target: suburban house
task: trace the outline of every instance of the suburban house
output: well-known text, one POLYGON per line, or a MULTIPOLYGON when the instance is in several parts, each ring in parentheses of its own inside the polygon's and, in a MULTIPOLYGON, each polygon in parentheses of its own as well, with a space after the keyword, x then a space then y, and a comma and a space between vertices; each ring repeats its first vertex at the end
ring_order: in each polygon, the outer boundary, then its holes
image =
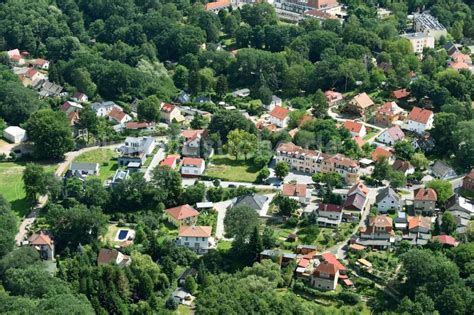
POLYGON ((437 194, 435 190, 431 188, 422 188, 415 189, 414 194, 414 206, 415 212, 425 215, 432 215, 435 209, 437 200, 437 194))
POLYGON ((16 144, 23 142, 27 139, 26 134, 26 130, 23 129, 17 126, 10 126, 6 128, 5 128, 3 132, 3 137, 10 142, 16 144))
POLYGON ((392 164, 392 168, 395 172, 396 171, 403 173, 406 176, 415 172, 415 168, 412 166, 410 162, 398 159, 392 164))
POLYGON ((132 261, 130 256, 122 254, 122 253, 114 249, 109 249, 101 248, 98 254, 97 262, 98 266, 114 264, 119 266, 122 267, 128 266, 130 265, 132 261))
POLYGON ((282 195, 296 200, 302 204, 307 204, 310 202, 310 198, 311 196, 306 184, 293 184, 287 183, 282 185, 282 195))
POLYGON ((67 101, 65 102, 64 102, 60 109, 63 112, 67 115, 74 112, 78 112, 83 109, 83 106, 81 104, 71 101, 67 101))
POLYGON ((324 92, 324 94, 326 97, 328 104, 330 107, 338 105, 341 103, 342 103, 343 99, 344 99, 342 94, 338 92, 331 90, 327 90, 329 91, 324 92))
POLYGON ((363 184, 360 182, 351 187, 352 188, 348 191, 346 199, 343 205, 343 207, 345 210, 361 212, 364 208, 367 198, 368 192, 368 188, 363 184))
POLYGON ((272 95, 271 102, 268 104, 264 104, 264 108, 269 111, 273 111, 276 106, 281 107, 282 105, 282 99, 275 95, 272 95))
POLYGON ((188 226, 183 225, 179 228, 177 244, 179 246, 184 246, 200 254, 207 253, 211 246, 210 241, 211 236, 212 228, 211 226, 196 226, 192 225, 188 226))
POLYGON ((474 202, 461 196, 454 195, 449 198, 445 205, 446 211, 448 211, 453 215, 456 220, 457 226, 457 231, 466 229, 469 224, 470 220, 474 220, 474 202))
POLYGON ((341 223, 342 219, 342 213, 343 207, 339 205, 332 204, 328 204, 320 203, 317 209, 317 220, 318 224, 323 226, 330 227, 337 227, 341 223))
POLYGON ((375 104, 369 96, 365 92, 359 94, 355 96, 348 102, 346 110, 357 114, 361 116, 363 116, 366 110, 371 107, 375 104))
POLYGON ((192 225, 196 223, 199 212, 189 205, 187 204, 171 208, 165 210, 168 220, 177 226, 186 225, 192 225))
POLYGON ((232 203, 232 207, 237 207, 244 206, 249 207, 255 210, 259 213, 262 210, 269 199, 267 196, 253 193, 254 194, 251 194, 240 196, 234 199, 232 203))
POLYGON ((472 192, 474 192, 474 169, 472 169, 468 175, 466 175, 463 179, 462 188, 465 190, 472 192))
POLYGON ((266 259, 270 259, 275 262, 277 263, 281 266, 285 266, 292 262, 296 260, 297 256, 296 254, 292 253, 283 252, 279 250, 274 250, 266 249, 260 253, 260 261, 266 259))
POLYGON ((427 109, 417 107, 413 107, 413 108, 408 117, 406 125, 406 129, 419 134, 423 134, 427 130, 431 129, 433 127, 434 115, 432 111, 427 109))
POLYGON ((399 195, 390 187, 385 187, 384 189, 380 190, 377 196, 376 197, 376 204, 379 212, 382 213, 387 213, 389 210, 394 211, 398 211, 400 210, 402 205, 401 202, 399 195))
POLYGON ((453 168, 449 166, 446 162, 439 160, 438 160, 430 167, 431 173, 434 177, 435 177, 439 179, 448 179, 454 177, 458 176, 457 175, 453 168))
POLYGON ((230 8, 231 6, 231 0, 218 0, 214 2, 210 2, 205 5, 205 10, 208 11, 212 12, 217 14, 220 10, 230 8))
POLYGON ((457 247, 459 244, 459 242, 453 237, 449 235, 438 235, 432 237, 432 241, 437 241, 443 245, 443 246, 450 247, 457 247))
POLYGON ((38 232, 40 233, 36 233, 30 236, 28 240, 28 245, 35 248, 39 253, 41 259, 46 260, 50 260, 48 261, 54 260, 54 242, 48 234, 42 231, 38 232))
MULTIPOLYGON (((186 130, 182 131, 181 135, 185 140, 181 152, 182 156, 196 157, 200 157, 202 153, 202 146, 205 145, 203 142, 208 136, 208 132, 202 129, 200 130, 195 130, 189 129, 191 130, 186 130)), ((212 148, 208 149, 212 152, 212 148)))
POLYGON ((182 161, 181 168, 181 174, 185 176, 199 176, 203 174, 205 169, 205 163, 204 159, 198 158, 184 157, 182 161))
POLYGON ((139 122, 133 121, 128 121, 130 122, 126 122, 124 128, 127 130, 139 130, 154 131, 156 126, 155 123, 152 123, 144 121, 139 122))
POLYGON ((361 123, 356 121, 346 120, 344 123, 344 127, 349 130, 351 134, 353 137, 357 136, 363 138, 367 133, 365 125, 361 123))
POLYGON ((391 125, 395 122, 404 118, 405 114, 405 111, 401 108, 393 101, 389 102, 387 102, 377 109, 375 113, 375 122, 379 124, 390 126, 391 125))
POLYGON ((389 216, 385 215, 378 215, 373 217, 369 217, 368 223, 366 227, 360 228, 360 236, 356 242, 361 245, 365 246, 378 248, 383 249, 387 248, 392 245, 395 241, 395 234, 393 230, 393 224, 392 220, 389 216))
POLYGON ((106 117, 112 110, 112 109, 116 108, 121 111, 123 111, 123 109, 112 101, 107 101, 103 102, 100 102, 92 103, 91 107, 96 113, 98 117, 106 117))
POLYGON ((118 151, 122 154, 118 159, 118 163, 122 166, 127 165, 132 162, 136 162, 141 164, 145 163, 146 157, 152 154, 156 146, 156 142, 154 137, 126 137, 124 145, 118 148, 118 151))
POLYGON ((289 109, 280 106, 276 106, 273 110, 269 112, 270 118, 270 123, 275 125, 278 127, 282 128, 286 128, 288 124, 289 120, 289 109))
POLYGON ((87 176, 91 175, 98 176, 100 171, 100 168, 98 163, 80 163, 74 162, 70 165, 69 170, 73 176, 79 175, 82 176, 87 176))
POLYGON ((164 159, 160 162, 161 167, 162 166, 166 166, 172 169, 175 169, 177 166, 180 159, 180 155, 169 155, 164 159))
POLYGON ((180 123, 180 122, 184 121, 184 117, 182 115, 180 110, 177 106, 167 103, 161 103, 161 120, 165 121, 167 124, 171 124, 172 122, 176 122, 180 123))
POLYGON ((250 95, 250 90, 248 88, 244 88, 244 89, 237 90, 231 93, 233 97, 238 97, 242 98, 247 97, 250 95))
POLYGON ((408 218, 406 212, 400 211, 397 212, 397 216, 394 220, 394 225, 396 230, 400 230, 405 231, 408 229, 408 218))
POLYGON ((72 101, 80 103, 88 102, 88 96, 85 94, 80 92, 76 92, 71 99, 72 101))
POLYGON ((116 107, 114 107, 107 115, 109 120, 117 124, 122 125, 132 120, 131 116, 126 113, 120 109, 116 107))
POLYGON ((413 245, 426 245, 431 238, 431 221, 429 217, 417 216, 409 218, 408 223, 408 234, 403 235, 403 239, 411 241, 413 245))
POLYGON ((11 62, 17 65, 24 65, 25 63, 25 61, 19 50, 20 49, 15 49, 7 51, 7 54, 11 62))
POLYGON ((316 288, 323 290, 336 290, 337 285, 339 278, 339 271, 335 265, 326 261, 319 264, 314 270, 311 276, 310 281, 311 285, 316 288))
POLYGON ((29 62, 34 68, 44 70, 48 70, 49 68, 50 62, 47 60, 41 58, 37 58, 29 61, 29 62))
POLYGON ((392 91, 391 96, 393 98, 399 101, 403 100, 407 100, 408 98, 411 94, 411 92, 406 89, 400 89, 392 91))
POLYGON ((389 148, 385 147, 378 147, 372 152, 371 157, 373 161, 377 161, 382 158, 386 158, 389 163, 391 164, 394 162, 395 158, 394 154, 393 154, 389 148))
POLYGON ((404 133, 398 125, 395 125, 385 130, 377 137, 377 141, 381 142, 390 146, 392 146, 397 142, 405 138, 405 134, 404 133))
POLYGON ((111 181, 109 182, 111 186, 114 186, 127 179, 128 179, 130 171, 128 170, 117 169, 111 181))

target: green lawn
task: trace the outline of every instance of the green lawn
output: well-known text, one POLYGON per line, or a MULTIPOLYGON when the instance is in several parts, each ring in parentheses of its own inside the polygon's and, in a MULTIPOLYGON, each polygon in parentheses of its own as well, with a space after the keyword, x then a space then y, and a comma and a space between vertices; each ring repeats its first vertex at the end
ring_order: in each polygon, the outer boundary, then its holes
POLYGON ((113 176, 118 168, 117 155, 113 150, 109 149, 98 149, 86 152, 78 156, 73 162, 94 163, 99 163, 100 169, 100 173, 98 177, 103 181, 113 176))
POLYGON ((245 161, 244 158, 236 160, 235 157, 230 157, 227 155, 215 155, 211 160, 212 165, 207 168, 205 175, 217 178, 226 181, 249 182, 255 182, 258 174, 259 170, 256 166, 252 164, 251 160, 245 161))
MULTIPOLYGON (((23 187, 22 175, 25 167, 25 163, 9 162, 0 162, 0 194, 8 200, 11 204, 13 209, 19 217, 22 217, 29 213, 29 205, 26 199, 26 194, 23 187)), ((45 165, 46 171, 49 172, 53 172, 56 167, 55 163, 54 165, 45 165)))
POLYGON ((363 137, 363 140, 368 140, 377 134, 378 131, 371 131, 367 133, 366 136, 363 137))
POLYGON ((222 240, 218 242, 217 249, 221 251, 226 251, 230 249, 232 245, 232 241, 230 241, 222 240))

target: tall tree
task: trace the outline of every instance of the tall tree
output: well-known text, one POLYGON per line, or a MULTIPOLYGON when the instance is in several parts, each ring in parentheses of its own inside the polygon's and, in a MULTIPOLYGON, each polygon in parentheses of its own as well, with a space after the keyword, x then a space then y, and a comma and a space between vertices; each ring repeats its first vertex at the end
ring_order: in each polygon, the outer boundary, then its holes
POLYGON ((42 195, 46 194, 46 190, 45 179, 46 178, 44 169, 41 165, 30 163, 28 163, 24 169, 22 177, 24 185, 24 189, 25 189, 28 200, 32 203, 36 203, 38 195, 42 195))
POLYGON ((145 121, 152 122, 158 122, 160 118, 160 106, 161 102, 160 101, 156 96, 152 95, 142 100, 138 103, 137 110, 138 118, 145 121))
POLYGON ((233 237, 235 244, 240 244, 236 246, 239 246, 248 242, 249 239, 256 226, 259 227, 259 221, 257 212, 253 209, 244 205, 239 207, 234 207, 228 210, 224 219, 225 232, 228 237, 233 237))

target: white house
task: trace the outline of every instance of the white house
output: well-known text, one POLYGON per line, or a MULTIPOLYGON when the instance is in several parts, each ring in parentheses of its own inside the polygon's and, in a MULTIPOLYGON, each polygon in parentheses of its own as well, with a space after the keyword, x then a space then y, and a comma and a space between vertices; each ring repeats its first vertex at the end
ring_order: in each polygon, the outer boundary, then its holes
POLYGON ((3 136, 4 138, 13 143, 20 143, 26 140, 27 139, 25 130, 17 126, 10 126, 5 129, 4 128, 3 136))
POLYGON ((357 136, 361 138, 363 138, 367 133, 366 128, 362 123, 354 121, 348 120, 344 122, 344 127, 349 130, 352 136, 357 136))
POLYGON ((115 122, 117 124, 122 125, 132 120, 132 117, 116 107, 114 107, 108 114, 109 121, 115 122))
POLYGON ((114 249, 107 249, 103 248, 99 251, 97 259, 97 263, 99 266, 112 264, 117 265, 121 267, 128 266, 130 265, 132 261, 130 256, 122 254, 122 253, 114 249))
POLYGON ((392 146, 398 141, 404 139, 405 135, 404 133, 398 125, 395 125, 385 130, 377 137, 377 141, 392 146))
POLYGON ((36 58, 38 59, 33 60, 33 66, 39 69, 46 70, 48 70, 50 65, 50 62, 47 60, 40 58, 36 58))
POLYGON ((91 106, 94 111, 95 111, 98 117, 104 117, 108 115, 112 110, 114 108, 116 108, 122 111, 123 109, 112 101, 106 101, 104 102, 97 102, 92 104, 91 106))
POLYGON ((212 228, 211 226, 180 226, 178 235, 177 246, 184 246, 198 253, 206 253, 210 247, 210 240, 211 236, 212 228))
POLYGON ((273 124, 281 128, 286 128, 288 124, 289 120, 289 110, 280 106, 275 106, 273 110, 270 113, 269 111, 271 125, 272 124, 273 124))
POLYGON ((376 198, 376 202, 378 209, 379 213, 385 213, 389 211, 389 210, 398 211, 401 209, 401 202, 400 198, 396 192, 390 187, 386 187, 379 192, 376 198))
POLYGON ((282 186, 282 195, 296 200, 303 204, 307 204, 310 202, 310 198, 311 196, 306 184, 293 184, 287 183, 282 186))
POLYGON ((45 260, 54 260, 54 241, 52 240, 50 236, 42 231, 38 232, 40 233, 36 233, 31 236, 28 240, 28 245, 34 247, 39 253, 41 258, 45 260))
POLYGON ((98 163, 75 163, 75 162, 70 165, 69 170, 71 172, 74 174, 85 175, 85 176, 90 175, 95 175, 99 176, 100 168, 98 163))
POLYGON ((336 290, 337 284, 339 277, 339 269, 332 263, 324 261, 317 266, 314 270, 311 276, 310 281, 311 285, 316 288, 323 290, 336 290))
POLYGON ((433 127, 434 115, 432 111, 422 108, 417 107, 413 107, 413 108, 409 115, 406 126, 406 129, 419 134, 423 134, 427 130, 431 129, 433 127))
POLYGON ((126 137, 124 146, 123 146, 118 149, 123 153, 143 152, 147 155, 151 155, 153 152, 156 146, 156 142, 154 137, 126 137))
POLYGON ((317 211, 317 216, 318 214, 317 220, 318 224, 325 226, 333 227, 337 227, 341 222, 342 221, 342 217, 343 207, 339 205, 329 204, 320 203, 318 206, 317 211))
POLYGON ((232 91, 232 96, 235 97, 242 97, 240 98, 248 97, 250 94, 250 90, 248 88, 244 88, 244 89, 237 90, 233 92, 232 91))
POLYGON ((185 157, 182 162, 181 169, 181 173, 182 175, 191 176, 199 176, 203 174, 205 169, 205 162, 203 159, 199 158, 195 158, 185 157))
POLYGON ((81 103, 88 102, 88 96, 85 94, 80 92, 76 92, 71 99, 76 102, 81 103))
POLYGON ((282 105, 282 99, 275 95, 272 95, 272 99, 270 103, 271 104, 268 104, 264 105, 265 109, 271 111, 277 106, 281 107, 282 105))

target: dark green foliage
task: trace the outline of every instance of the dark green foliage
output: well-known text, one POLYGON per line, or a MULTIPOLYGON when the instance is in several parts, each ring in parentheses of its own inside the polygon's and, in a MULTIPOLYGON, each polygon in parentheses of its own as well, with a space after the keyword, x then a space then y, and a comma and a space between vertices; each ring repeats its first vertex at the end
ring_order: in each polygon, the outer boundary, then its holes
POLYGON ((15 236, 17 232, 17 226, 16 217, 14 213, 11 209, 10 205, 4 197, 0 194, 0 258, 2 257, 12 250, 15 243, 15 236))

